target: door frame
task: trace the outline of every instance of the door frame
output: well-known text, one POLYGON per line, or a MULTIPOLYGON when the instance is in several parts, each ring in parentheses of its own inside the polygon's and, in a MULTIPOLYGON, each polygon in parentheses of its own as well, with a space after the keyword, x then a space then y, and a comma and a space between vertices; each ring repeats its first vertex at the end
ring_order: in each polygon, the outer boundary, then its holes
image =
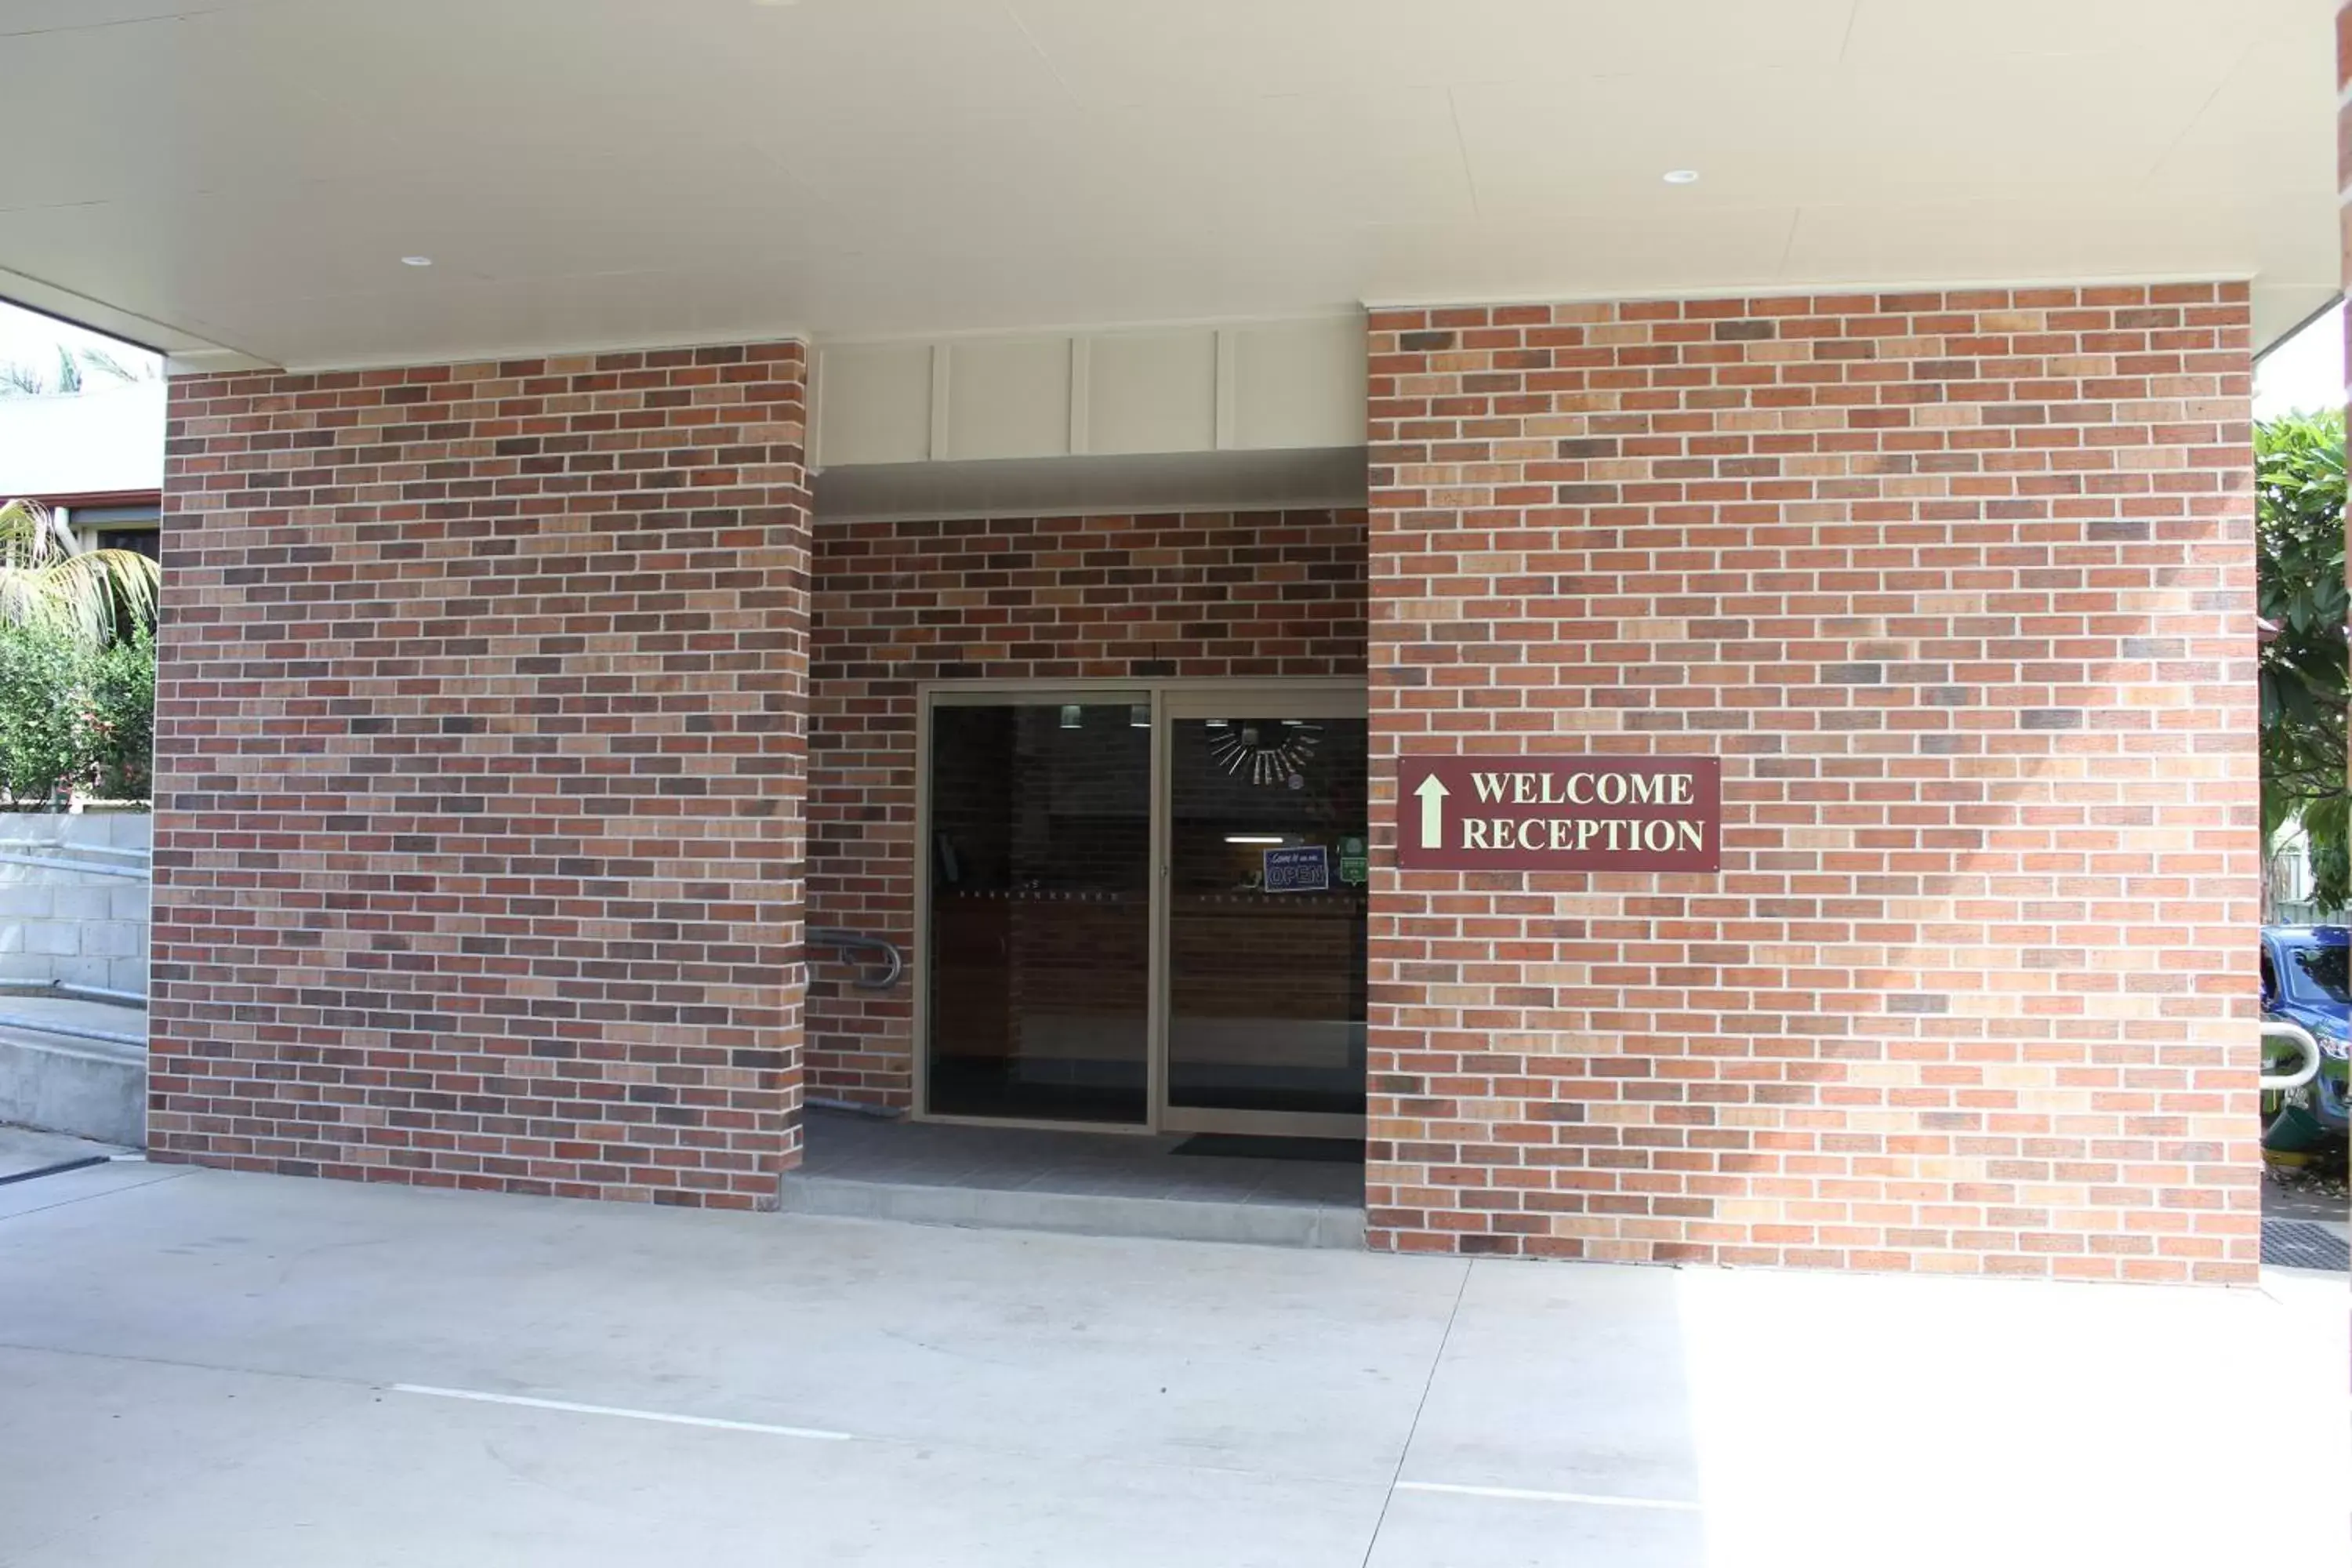
POLYGON ((1297 1136, 1361 1137, 1363 1119, 1316 1113, 1185 1109, 1168 1106, 1170 819, 1172 796, 1170 736, 1173 718, 1223 717, 1237 703, 1257 702, 1289 708, 1299 717, 1360 718, 1369 714, 1369 683, 1360 678, 1236 679, 1159 677, 1138 679, 1103 677, 1055 679, 971 679, 916 682, 913 949, 907 966, 911 987, 912 1120, 953 1124, 1149 1135, 1169 1132, 1220 1131, 1297 1136), (1101 704, 1125 699, 1150 709, 1149 934, 1146 1116, 1139 1123, 938 1114, 929 1110, 929 1032, 932 712, 941 706, 1101 704))

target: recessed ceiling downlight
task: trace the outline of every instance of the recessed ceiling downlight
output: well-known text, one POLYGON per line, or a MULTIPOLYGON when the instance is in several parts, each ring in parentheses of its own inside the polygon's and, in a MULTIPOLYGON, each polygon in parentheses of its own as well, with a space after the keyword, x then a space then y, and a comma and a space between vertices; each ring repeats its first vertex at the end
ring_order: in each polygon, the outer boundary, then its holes
POLYGON ((1663 176, 1664 181, 1669 184, 1685 185, 1696 183, 1700 178, 1699 171, 1685 168, 1671 170, 1664 173, 1663 176))
POLYGON ((420 255, 410 255, 400 258, 401 264, 413 268, 427 268, 434 264, 432 257, 420 255))

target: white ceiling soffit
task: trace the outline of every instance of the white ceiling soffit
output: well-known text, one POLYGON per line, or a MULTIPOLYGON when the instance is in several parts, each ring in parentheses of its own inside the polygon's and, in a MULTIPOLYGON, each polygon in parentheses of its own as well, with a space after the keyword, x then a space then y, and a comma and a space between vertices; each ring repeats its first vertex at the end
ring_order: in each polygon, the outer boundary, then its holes
POLYGON ((0 268, 0 298, 65 321, 76 323, 166 356, 174 373, 259 368, 271 363, 226 349, 186 331, 23 275, 0 268))
POLYGON ((2252 277, 2262 342, 2326 300, 2338 283, 2330 0, 0 0, 0 87, 17 123, 44 130, 0 165, 0 290, 163 348, 310 367, 813 332, 822 338, 1308 316, 1353 304, 2107 278, 2252 277))

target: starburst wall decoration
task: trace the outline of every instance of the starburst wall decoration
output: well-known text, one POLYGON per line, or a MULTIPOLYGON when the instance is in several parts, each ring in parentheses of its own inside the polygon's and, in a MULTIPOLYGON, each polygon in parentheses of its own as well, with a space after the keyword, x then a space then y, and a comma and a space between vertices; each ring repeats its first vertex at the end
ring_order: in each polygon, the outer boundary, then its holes
POLYGON ((1213 728, 1210 742, 1211 758, 1229 775, 1245 778, 1255 785, 1284 784, 1296 790, 1304 786, 1303 772, 1320 741, 1320 726, 1298 721, 1227 721, 1213 728))

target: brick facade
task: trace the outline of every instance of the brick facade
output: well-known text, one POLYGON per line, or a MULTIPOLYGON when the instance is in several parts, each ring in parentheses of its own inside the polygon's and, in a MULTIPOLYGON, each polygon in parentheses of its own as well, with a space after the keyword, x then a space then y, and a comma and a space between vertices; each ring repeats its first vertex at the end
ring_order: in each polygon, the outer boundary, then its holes
POLYGON ((2241 285, 1377 311, 1371 321, 1373 772, 1377 805, 1371 947, 1371 1227, 1383 1247, 1647 1260, 2242 1281, 2255 1275, 2259 1218, 2253 926, 2258 919, 2248 304, 2241 285), (1720 877, 1398 873, 1391 851, 1395 756, 1452 751, 1720 754, 1725 763, 1726 856, 1720 877))
MULTIPOLYGON (((936 679, 1359 677, 1365 670, 1365 516, 1361 510, 822 523, 816 535, 809 886, 812 924, 871 931, 912 944, 917 682, 936 679)), ((856 989, 849 968, 819 952, 809 977, 809 1063, 812 1085, 826 1092, 902 1105, 911 1095, 911 988, 881 994, 856 989)))
MULTIPOLYGON (((803 873, 811 921, 912 941, 917 683, 971 679, 1370 678, 1372 777, 1370 1224, 1389 1249, 2176 1279, 2247 1279, 2257 1253, 2252 955, 2239 937, 2256 918, 2248 323, 2244 289, 2226 286, 1385 311, 1371 320, 1372 510, 810 524, 802 466, 803 351, 790 344, 331 374, 232 374, 174 381, 166 499, 167 610, 159 690, 152 1144, 157 1158, 320 1174, 695 1204, 760 1205, 797 1152, 804 989, 809 1082, 823 1092, 902 1104, 909 1098, 911 988, 862 992, 835 955, 799 952, 803 873), (1721 755, 1727 845, 1719 877, 1399 873, 1391 850, 1397 754, 1584 750, 1721 755)), ((1139 999, 1139 962, 1098 967, 1103 1007, 1139 999)))
POLYGON ((772 1203, 777 1173, 796 1157, 807 592, 803 349, 777 343, 348 374, 211 375, 172 382, 163 541, 165 596, 158 698, 151 1147, 154 1158, 298 1173, 737 1207, 772 1203))

